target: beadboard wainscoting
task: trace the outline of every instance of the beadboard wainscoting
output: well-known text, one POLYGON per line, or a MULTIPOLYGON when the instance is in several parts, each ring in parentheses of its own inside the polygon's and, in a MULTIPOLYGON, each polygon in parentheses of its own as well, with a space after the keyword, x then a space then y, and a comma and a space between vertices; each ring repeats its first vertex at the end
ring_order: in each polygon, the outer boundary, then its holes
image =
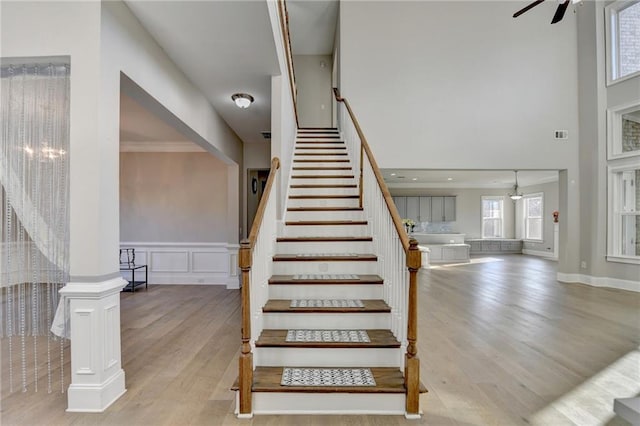
POLYGON ((148 284, 222 285, 226 285, 229 290, 239 288, 239 280, 238 257, 239 245, 224 243, 173 243, 121 242, 120 248, 135 248, 136 264, 148 264, 148 284))

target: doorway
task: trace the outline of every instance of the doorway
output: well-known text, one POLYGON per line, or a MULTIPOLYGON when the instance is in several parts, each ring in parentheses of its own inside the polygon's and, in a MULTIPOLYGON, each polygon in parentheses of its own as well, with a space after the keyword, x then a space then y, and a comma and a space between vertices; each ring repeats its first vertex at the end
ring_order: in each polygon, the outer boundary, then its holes
POLYGON ((247 234, 249 234, 258 208, 259 203, 264 191, 270 170, 271 169, 248 169, 247 173, 247 234))

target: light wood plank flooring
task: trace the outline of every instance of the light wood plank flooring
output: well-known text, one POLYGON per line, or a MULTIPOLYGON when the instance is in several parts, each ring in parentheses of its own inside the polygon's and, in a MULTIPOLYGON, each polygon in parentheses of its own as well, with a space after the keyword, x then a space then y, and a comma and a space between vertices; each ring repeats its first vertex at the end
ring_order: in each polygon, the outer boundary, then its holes
POLYGON ((128 392, 103 414, 66 414, 66 394, 48 393, 41 382, 39 393, 6 392, 7 344, 2 342, 2 391, 0 425, 235 425, 387 425, 410 424, 448 425, 595 424, 622 425, 626 422, 612 416, 612 398, 623 392, 637 392, 640 381, 640 294, 575 284, 562 284, 555 281, 556 263, 547 260, 516 255, 492 257, 488 262, 476 259, 477 263, 444 267, 420 272, 419 352, 422 368, 420 377, 430 392, 420 398, 424 416, 420 421, 408 421, 400 417, 346 416, 335 417, 261 416, 242 421, 235 419, 233 395, 228 389, 236 379, 240 337, 239 292, 212 286, 151 286, 147 292, 122 294, 122 353, 128 392))

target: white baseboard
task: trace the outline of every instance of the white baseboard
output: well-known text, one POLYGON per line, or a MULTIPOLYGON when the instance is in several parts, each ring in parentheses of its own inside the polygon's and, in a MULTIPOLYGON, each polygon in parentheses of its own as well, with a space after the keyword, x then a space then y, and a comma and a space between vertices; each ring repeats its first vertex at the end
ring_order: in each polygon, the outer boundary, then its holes
POLYGON ((536 256, 546 258, 553 260, 557 260, 557 258, 555 257, 553 252, 545 251, 532 250, 528 249, 523 249, 521 254, 536 256))
MULTIPOLYGON (((132 242, 120 242, 120 248, 135 248, 136 258, 134 263, 142 265, 146 263, 148 270, 148 284, 195 285, 223 285, 230 289, 239 288, 238 254, 239 244, 216 243, 132 242)), ((139 269, 136 273, 136 281, 144 272, 139 269)), ((130 273, 124 271, 122 276, 126 279, 130 277, 130 273)))
POLYGON ((597 287, 604 287, 625 290, 629 291, 640 292, 640 281, 625 280, 607 277, 598 277, 582 274, 574 274, 560 273, 557 273, 557 280, 561 282, 574 283, 581 283, 597 287))

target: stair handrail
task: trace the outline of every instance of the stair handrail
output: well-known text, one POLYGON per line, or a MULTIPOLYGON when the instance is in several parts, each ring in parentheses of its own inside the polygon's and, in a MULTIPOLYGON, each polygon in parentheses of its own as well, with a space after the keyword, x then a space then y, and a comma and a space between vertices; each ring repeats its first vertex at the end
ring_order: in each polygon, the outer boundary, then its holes
MULTIPOLYGON (((403 287, 400 297, 396 292, 393 297, 406 301, 406 330, 407 347, 404 362, 404 374, 406 393, 406 413, 408 417, 418 417, 420 412, 419 405, 420 383, 420 366, 417 354, 417 274, 421 266, 421 254, 418 248, 418 242, 414 239, 409 237, 404 227, 396 206, 361 127, 347 99, 342 97, 338 88, 333 88, 333 92, 337 102, 344 104, 360 141, 359 152, 359 204, 362 209, 364 202, 364 190, 365 186, 364 173, 364 162, 365 154, 385 203, 405 255, 406 265, 409 274, 408 287, 405 295, 403 287)), ((401 283, 403 277, 398 277, 401 283)), ((340 123, 343 127, 345 123, 340 123)))
POLYGON ((252 396, 251 392, 253 380, 253 354, 251 348, 252 329, 251 324, 251 300, 252 296, 251 289, 252 279, 251 281, 252 268, 254 264, 254 250, 263 230, 263 219, 269 205, 273 206, 274 200, 271 196, 272 191, 280 166, 280 161, 278 157, 274 157, 271 162, 270 172, 262 194, 248 238, 242 240, 240 244, 239 259, 239 266, 241 270, 241 286, 242 314, 241 337, 242 341, 241 352, 239 359, 239 415, 249 415, 252 411, 252 396))
POLYGON ((289 16, 285 0, 278 0, 278 11, 280 20, 286 59, 288 71, 288 75, 296 123, 299 124, 297 106, 297 88, 295 78, 295 73, 289 26, 289 16))
POLYGON ((410 246, 410 240, 402 223, 402 220, 388 188, 381 173, 370 147, 357 119, 347 99, 342 97, 338 88, 332 88, 337 102, 344 103, 361 141, 360 148, 359 183, 359 201, 361 208, 363 204, 363 159, 365 152, 372 167, 378 184, 382 192, 400 239, 404 248, 405 253, 409 254, 410 246))

